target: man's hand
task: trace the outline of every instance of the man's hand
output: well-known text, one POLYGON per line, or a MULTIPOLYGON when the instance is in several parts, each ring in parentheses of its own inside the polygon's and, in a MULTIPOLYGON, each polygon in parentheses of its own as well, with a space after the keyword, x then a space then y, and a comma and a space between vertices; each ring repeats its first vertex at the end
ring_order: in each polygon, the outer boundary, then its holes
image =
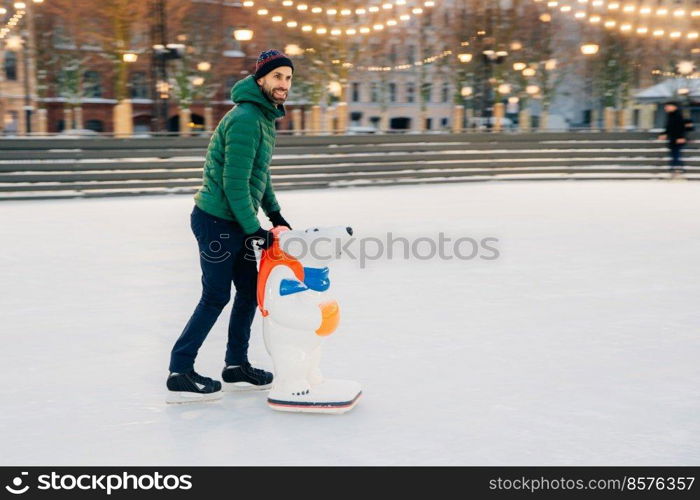
POLYGON ((678 138, 676 141, 677 144, 685 144, 687 142, 685 138, 678 138))
POLYGON ((658 136, 658 140, 659 140, 663 141, 667 139, 667 135, 666 134, 662 134, 658 136))
POLYGON ((292 229, 291 225, 285 220, 280 211, 271 212, 268 217, 273 226, 273 227, 280 226, 284 226, 290 229, 292 229))
POLYGON ((273 243, 274 239, 274 235, 269 231, 262 228, 260 228, 255 232, 247 235, 246 242, 246 248, 252 248, 252 241, 263 241, 257 245, 260 249, 265 250, 269 248, 273 243))

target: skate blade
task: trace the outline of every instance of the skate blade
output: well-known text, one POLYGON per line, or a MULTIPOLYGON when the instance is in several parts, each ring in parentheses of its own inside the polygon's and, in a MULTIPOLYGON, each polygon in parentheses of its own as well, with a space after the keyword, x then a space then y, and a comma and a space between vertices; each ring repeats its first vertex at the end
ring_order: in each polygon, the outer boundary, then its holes
POLYGON ((166 403, 171 404, 181 404, 206 402, 219 401, 223 396, 222 391, 219 391, 205 394, 182 391, 169 391, 166 397, 166 403))
POLYGON ((269 390, 272 386, 272 384, 258 386, 245 382, 238 382, 230 383, 222 382, 222 392, 241 392, 262 391, 269 390))
POLYGON ((273 409, 278 411, 310 413, 337 414, 341 414, 350 410, 356 406, 362 393, 360 391, 351 401, 341 402, 308 402, 288 401, 268 399, 268 405, 273 409))

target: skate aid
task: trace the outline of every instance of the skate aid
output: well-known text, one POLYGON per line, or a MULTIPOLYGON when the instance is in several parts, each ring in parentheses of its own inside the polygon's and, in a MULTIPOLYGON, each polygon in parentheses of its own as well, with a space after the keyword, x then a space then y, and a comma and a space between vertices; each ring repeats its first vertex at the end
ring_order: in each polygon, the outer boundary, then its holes
POLYGON ((311 228, 304 231, 293 231, 283 227, 274 228, 275 241, 272 246, 261 253, 257 290, 258 302, 263 318, 263 334, 266 347, 273 360, 275 375, 267 404, 273 409, 281 411, 324 413, 344 413, 356 405, 361 394, 361 387, 357 382, 324 378, 320 369, 321 346, 324 340, 336 330, 340 319, 340 305, 327 294, 330 287, 329 268, 315 257, 330 255, 336 241, 348 240, 353 231, 350 227, 311 228))

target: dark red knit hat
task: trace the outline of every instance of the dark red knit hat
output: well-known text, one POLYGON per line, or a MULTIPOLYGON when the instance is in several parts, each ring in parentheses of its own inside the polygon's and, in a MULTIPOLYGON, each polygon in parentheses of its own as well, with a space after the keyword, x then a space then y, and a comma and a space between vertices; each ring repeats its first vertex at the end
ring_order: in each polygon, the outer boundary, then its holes
POLYGON ((291 59, 281 52, 275 49, 271 49, 261 53, 257 60, 254 78, 258 79, 263 77, 274 69, 283 66, 290 66, 294 72, 294 67, 291 59))

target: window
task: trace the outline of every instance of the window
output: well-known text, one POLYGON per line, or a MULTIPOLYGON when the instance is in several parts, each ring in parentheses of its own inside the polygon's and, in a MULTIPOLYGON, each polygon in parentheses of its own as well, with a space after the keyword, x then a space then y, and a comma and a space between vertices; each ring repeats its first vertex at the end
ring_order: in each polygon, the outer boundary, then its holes
POLYGON ((360 83, 358 82, 352 82, 351 87, 351 98, 352 102, 360 102, 360 83))
POLYGON ((392 102, 396 102, 396 83, 389 83, 388 87, 389 91, 389 101, 392 102))
POLYGON ((148 83, 145 72, 135 72, 130 75, 130 94, 132 98, 148 98, 149 93, 148 90, 148 83))
POLYGON ((80 93, 79 71, 75 68, 66 69, 64 66, 59 72, 57 80, 58 90, 58 95, 65 98, 76 98, 80 93))
POLYGON ((432 84, 427 82, 423 83, 422 90, 422 97, 425 103, 430 102, 431 102, 432 96, 432 84))
POLYGON ((411 118, 407 117, 395 117, 390 119, 390 129, 407 130, 411 128, 411 118))
POLYGON ((102 97, 101 77, 99 73, 95 71, 85 71, 83 77, 83 86, 84 96, 90 98, 95 98, 102 97))
POLYGON ((104 130, 104 125, 102 121, 94 119, 90 119, 85 122, 85 128, 97 132, 103 132, 104 130))
POLYGON ((6 51, 4 58, 4 67, 5 79, 9 81, 17 81, 17 56, 15 52, 11 51, 6 51))
POLYGON ((394 43, 393 45, 392 43, 389 56, 390 64, 394 66, 397 62, 398 55, 397 54, 397 47, 394 43))
POLYGON ((370 87, 370 102, 375 103, 376 103, 380 101, 380 87, 379 82, 371 82, 370 87))
POLYGON ((442 87, 441 98, 441 102, 445 103, 449 102, 450 98, 450 85, 448 82, 444 82, 442 87))
POLYGON ((411 64, 415 63, 415 46, 413 45, 408 45, 407 48, 407 64, 411 64))
POLYGON ((415 87, 414 83, 407 83, 406 86, 406 102, 411 103, 415 102, 415 87))

